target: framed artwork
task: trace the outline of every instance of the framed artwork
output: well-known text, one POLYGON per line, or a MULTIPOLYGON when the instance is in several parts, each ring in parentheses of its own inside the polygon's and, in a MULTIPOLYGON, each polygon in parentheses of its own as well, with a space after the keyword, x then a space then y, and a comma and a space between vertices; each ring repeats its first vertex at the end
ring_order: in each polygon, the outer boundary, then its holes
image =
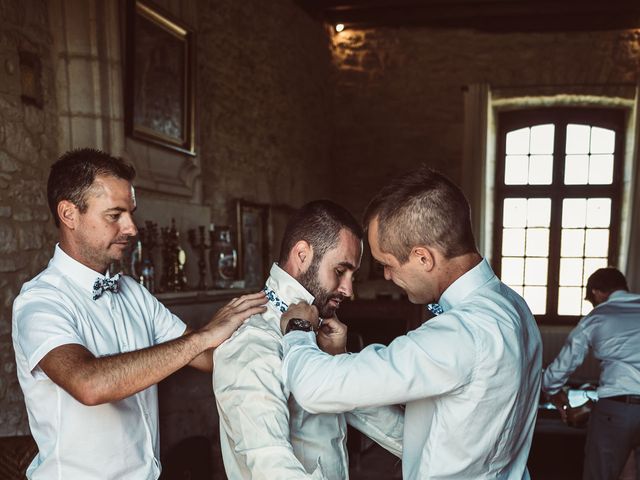
POLYGON ((269 206, 265 204, 253 203, 242 200, 238 200, 236 204, 237 214, 238 262, 240 275, 245 281, 245 288, 258 288, 262 287, 268 275, 269 261, 269 241, 268 234, 269 206))
POLYGON ((134 138, 149 142, 195 156, 194 76, 193 62, 195 49, 193 32, 181 22, 148 3, 140 0, 129 0, 129 9, 127 17, 127 75, 126 98, 126 123, 127 133, 134 138))

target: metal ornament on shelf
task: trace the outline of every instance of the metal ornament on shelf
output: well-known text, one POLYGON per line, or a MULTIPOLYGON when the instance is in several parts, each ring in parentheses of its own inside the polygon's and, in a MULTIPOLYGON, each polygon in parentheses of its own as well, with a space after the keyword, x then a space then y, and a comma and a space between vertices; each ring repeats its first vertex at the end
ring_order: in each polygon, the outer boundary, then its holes
MULTIPOLYGON (((198 253, 198 271, 199 275, 198 290, 207 290, 206 277, 207 273, 206 260, 206 250, 210 248, 210 246, 206 244, 205 226, 201 225, 198 228, 198 237, 196 240, 196 229, 188 229, 188 239, 189 243, 198 253)), ((213 223, 209 229, 213 230, 213 223)))
POLYGON ((179 233, 176 228, 175 223, 175 219, 172 219, 171 227, 161 227, 161 234, 163 245, 162 256, 163 254, 163 274, 161 278, 161 287, 163 291, 168 291, 172 292, 185 290, 187 286, 186 275, 185 276, 184 266, 186 262, 186 254, 180 245, 179 233))
POLYGON ((217 226, 212 230, 210 230, 210 239, 211 245, 210 254, 210 265, 214 288, 231 288, 236 277, 237 267, 237 251, 231 240, 231 229, 227 226, 217 226))
POLYGON ((158 232, 156 223, 149 221, 145 221, 145 227, 140 227, 138 238, 131 259, 131 268, 132 276, 151 293, 156 292, 155 283, 155 268, 153 260, 153 250, 157 244, 158 232))

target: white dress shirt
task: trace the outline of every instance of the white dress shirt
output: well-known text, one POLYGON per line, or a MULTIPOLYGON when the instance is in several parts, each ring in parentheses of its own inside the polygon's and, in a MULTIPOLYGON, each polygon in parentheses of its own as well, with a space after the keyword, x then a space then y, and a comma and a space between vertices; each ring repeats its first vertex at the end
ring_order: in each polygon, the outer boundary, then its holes
POLYGON ((144 348, 179 337, 187 327, 162 305, 145 289, 129 277, 121 277, 119 293, 106 292, 96 300, 92 299, 93 282, 101 275, 73 259, 57 246, 54 255, 46 269, 22 287, 21 293, 14 302, 12 335, 16 358, 18 378, 24 394, 31 432, 40 450, 28 468, 27 477, 33 480, 125 480, 156 479, 160 476, 157 387, 153 386, 120 401, 94 406, 84 406, 48 378, 38 365, 44 356, 56 347, 67 344, 81 344, 96 356, 112 355, 144 348))
POLYGON ((569 377, 582 363, 591 347, 595 358, 600 361, 601 370, 597 392, 599 398, 630 394, 640 395, 640 295, 619 290, 610 294, 608 300, 595 307, 589 314, 585 316, 571 332, 559 354, 546 370, 543 379, 543 390, 551 394, 557 393, 566 382, 569 377))
POLYGON ((541 369, 541 338, 532 314, 522 298, 498 280, 485 260, 451 284, 439 301, 445 312, 405 335, 397 338, 388 346, 371 345, 357 354, 331 357, 318 350, 312 335, 305 332, 292 332, 284 337, 285 358, 282 369, 285 382, 302 406, 310 412, 341 412, 358 407, 406 403, 403 458, 403 478, 408 479, 528 479, 526 464, 532 439, 538 403, 541 369))
POLYGON ((280 316, 289 304, 304 301, 312 304, 314 298, 295 279, 274 264, 266 284, 266 290, 270 299, 266 313, 253 316, 227 341, 215 350, 213 382, 215 396, 220 418, 220 435, 223 458, 227 476, 232 480, 247 479, 282 480, 295 479, 319 479, 344 480, 348 478, 348 459, 346 447, 347 422, 365 433, 396 455, 400 456, 402 436, 402 411, 397 407, 365 410, 343 414, 328 413, 314 415, 303 410, 285 387, 282 380, 282 336, 280 328, 280 316))

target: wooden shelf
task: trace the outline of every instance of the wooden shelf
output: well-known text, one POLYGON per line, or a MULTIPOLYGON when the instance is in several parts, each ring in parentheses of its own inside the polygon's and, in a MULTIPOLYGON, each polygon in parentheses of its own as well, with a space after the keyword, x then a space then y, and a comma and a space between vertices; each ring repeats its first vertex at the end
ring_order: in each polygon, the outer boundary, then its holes
POLYGON ((166 306, 179 305, 197 303, 206 303, 224 301, 232 300, 231 299, 245 294, 257 292, 259 288, 251 289, 222 289, 200 290, 196 290, 177 292, 166 292, 153 294, 166 306))

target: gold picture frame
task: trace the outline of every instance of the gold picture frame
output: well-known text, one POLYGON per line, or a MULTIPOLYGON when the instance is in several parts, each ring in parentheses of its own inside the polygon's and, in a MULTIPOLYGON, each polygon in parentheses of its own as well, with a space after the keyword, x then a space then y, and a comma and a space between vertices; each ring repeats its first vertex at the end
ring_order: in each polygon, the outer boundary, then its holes
POLYGON ((194 32, 184 24, 151 4, 140 0, 130 0, 127 18, 127 66, 126 111, 125 120, 128 136, 195 156, 194 56, 194 32))

